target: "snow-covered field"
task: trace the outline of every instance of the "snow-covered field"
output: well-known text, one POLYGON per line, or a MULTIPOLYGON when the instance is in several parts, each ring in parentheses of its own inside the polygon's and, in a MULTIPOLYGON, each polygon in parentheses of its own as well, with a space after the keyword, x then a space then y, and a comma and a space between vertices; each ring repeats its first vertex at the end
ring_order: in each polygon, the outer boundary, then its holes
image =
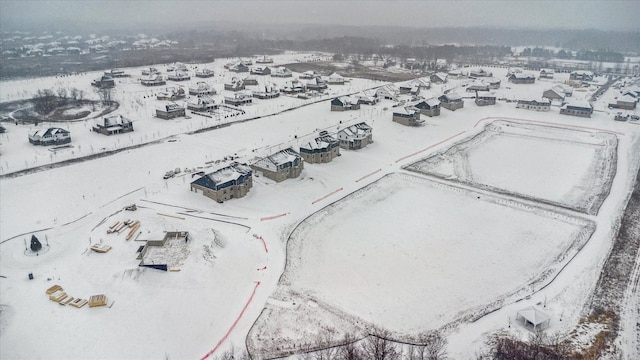
MULTIPOLYGON (((295 303, 304 304, 310 300, 352 315, 353 324, 361 321, 390 330, 398 340, 462 319, 473 319, 499 307, 507 297, 522 298, 534 292, 586 243, 595 228, 590 221, 562 214, 482 193, 421 179, 411 175, 391 174, 313 215, 300 224, 292 234, 287 247, 288 263, 279 284, 297 295, 295 303)), ((278 311, 275 316, 261 317, 252 336, 268 333, 271 342, 278 330, 296 336, 308 321, 283 322, 278 311)), ((274 345, 285 348, 299 339, 283 336, 267 346, 254 345, 258 348, 277 353, 274 345)), ((287 306, 282 311, 305 311, 304 308, 287 306)), ((340 336, 332 340, 338 343, 342 340, 340 336)), ((305 313, 295 317, 305 319, 305 313)))
POLYGON ((478 135, 429 158, 410 165, 408 169, 463 183, 526 197, 533 198, 585 213, 594 214, 608 194, 611 181, 616 172, 615 165, 617 140, 615 135, 602 132, 598 133, 546 126, 496 121, 489 125, 478 135))
MULTIPOLYGON (((599 103, 591 119, 558 115, 556 107, 545 114, 516 109, 513 103, 500 102, 494 106, 480 107, 465 99, 465 108, 452 112, 443 109, 440 117, 428 118, 424 127, 410 128, 391 121, 392 100, 355 111, 331 112, 328 99, 383 84, 358 78, 343 86, 330 86, 329 94, 314 100, 291 99, 257 100, 235 119, 196 117, 166 121, 153 117, 156 89, 144 88, 132 78, 118 83, 114 97, 122 104, 118 111, 134 119, 135 132, 111 138, 88 131, 94 121, 69 122, 73 148, 56 152, 28 144, 27 135, 37 127, 4 123, 8 133, 0 135, 0 176, 51 164, 51 168, 0 177, 0 358, 53 358, 76 359, 121 358, 194 358, 244 344, 255 320, 279 310, 285 323, 299 318, 294 306, 304 307, 310 326, 281 333, 281 337, 319 333, 323 323, 357 333, 373 321, 403 333, 449 323, 469 310, 503 297, 502 308, 473 322, 461 322, 448 329, 449 351, 453 358, 470 358, 481 348, 487 334, 500 329, 527 334, 509 323, 518 309, 543 302, 552 319, 550 331, 568 332, 576 325, 606 257, 640 163, 640 125, 612 120, 613 113, 599 103), (459 184, 448 185, 402 171, 402 167, 450 148, 457 141, 475 136, 498 118, 521 124, 535 123, 585 131, 598 142, 603 131, 617 136, 616 174, 597 214, 580 214, 459 184), (233 154, 242 162, 311 140, 322 129, 332 132, 362 120, 373 127, 374 143, 359 151, 345 151, 328 164, 306 164, 299 178, 277 183, 258 176, 248 196, 220 204, 189 190, 190 171, 164 181, 161 176, 170 168, 214 170, 214 162, 233 154), (161 239, 165 231, 188 231, 193 236, 173 259, 173 273, 139 268, 136 251, 142 242, 124 239, 125 234, 105 234, 109 225, 128 219, 141 221, 140 239, 161 239), (72 296, 84 298, 98 294, 106 294, 110 307, 77 309, 50 301, 44 291, 56 283, 72 296), (301 272, 283 277, 316 292, 318 302, 277 285, 287 262, 299 263, 301 272), (287 253, 287 239, 300 223, 300 228, 323 242, 302 244, 300 260, 287 253), (527 293, 529 285, 548 268, 556 275, 547 286, 516 303, 508 294, 527 293), (38 256, 26 256, 24 242, 33 234, 49 245, 49 251, 38 256), (330 281, 343 266, 358 266, 341 274, 355 276, 359 270, 365 282, 348 286, 330 281), (573 240, 582 222, 597 224, 593 234, 579 252, 573 240), (476 248, 469 233, 477 230, 495 246, 506 238, 515 238, 505 248, 476 248), (461 244, 455 249, 446 247, 438 259, 433 248, 443 239, 461 244), (102 154, 110 150, 123 151, 58 167, 60 161, 102 154), (256 119, 197 134, 199 129, 256 117, 256 119), (113 249, 103 255, 87 249, 100 241, 113 249), (436 228, 439 238, 426 236, 424 228, 411 226, 416 222, 436 228), (359 233, 384 236, 387 241, 367 242, 359 233), (369 293, 377 294, 380 299, 355 307, 369 293), (562 271, 552 261, 562 254, 575 254, 564 259, 562 271), (345 212, 329 215, 324 207, 347 196, 331 208, 345 212), (501 259, 481 264, 475 253, 501 259), (411 309, 424 300, 437 311, 427 314, 424 306, 411 309), (474 281, 483 275, 488 284, 482 292, 474 281), (523 242, 526 237, 548 245, 538 248, 523 242), (133 202, 140 207, 135 213, 121 210, 133 202), (304 225, 324 216, 328 224, 304 225), (422 295, 410 291, 420 279, 422 295), (511 275, 499 269, 502 264, 513 267, 511 275), (450 300, 431 294, 433 286, 450 300), (401 248, 409 238, 413 253, 401 248), (485 223, 508 223, 505 227, 491 227, 485 223), (519 259, 527 248, 533 257, 519 259), (404 284, 390 275, 416 282, 404 284), (380 264, 366 269, 367 259, 380 264), (486 277, 497 272, 500 282, 486 277), (387 305, 400 302, 387 310, 375 307, 387 305), (350 241, 338 241, 347 231, 350 241), (313 253, 317 243, 328 245, 313 253), (306 301, 293 304, 295 296, 306 301), (375 229, 364 226, 374 220, 375 229), (421 315, 427 322, 415 324, 421 315), (324 239, 322 229, 333 237, 324 239)), ((99 72, 66 77, 0 82, 1 101, 29 98, 37 89, 62 86, 86 88, 99 72)), ((504 96, 536 98, 552 84, 551 80, 530 85, 504 84, 500 91, 504 96)), ((524 144, 545 159, 561 149, 576 156, 574 170, 586 172, 587 156, 573 147, 524 144)), ((222 69, 225 59, 203 65, 217 72, 211 81, 221 94, 224 80, 231 75, 222 69)), ((498 170, 499 164, 490 164, 491 153, 510 142, 498 140, 479 161, 498 170)), ((433 94, 451 88, 462 92, 463 79, 430 89, 433 94)), ((306 58, 305 54, 288 54, 276 59, 277 64, 306 58)), ((596 88, 573 94, 586 99, 596 88)), ((495 77, 505 77, 506 69, 493 69, 495 77)), ((141 68, 123 70, 137 77, 141 68)), ((60 124, 40 124, 37 129, 60 124)))

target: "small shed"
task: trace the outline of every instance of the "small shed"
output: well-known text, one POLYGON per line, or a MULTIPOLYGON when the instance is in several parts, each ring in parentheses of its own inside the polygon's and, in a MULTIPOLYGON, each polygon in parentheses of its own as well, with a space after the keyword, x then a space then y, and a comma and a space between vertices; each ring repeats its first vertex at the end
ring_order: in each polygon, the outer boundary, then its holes
POLYGON ((527 329, 533 331, 543 330, 549 327, 550 317, 546 314, 539 310, 533 306, 531 306, 521 310, 517 312, 516 320, 520 323, 527 329))

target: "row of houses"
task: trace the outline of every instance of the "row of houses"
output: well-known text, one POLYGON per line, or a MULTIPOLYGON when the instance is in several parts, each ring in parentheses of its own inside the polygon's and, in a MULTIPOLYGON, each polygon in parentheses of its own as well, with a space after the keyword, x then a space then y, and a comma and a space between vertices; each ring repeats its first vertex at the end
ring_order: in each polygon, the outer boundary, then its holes
POLYGON ((282 150, 263 158, 258 159, 251 164, 234 163, 210 173, 201 176, 190 184, 190 190, 208 197, 220 203, 231 199, 244 197, 249 191, 253 185, 253 175, 265 177, 278 182, 291 178, 297 178, 304 168, 304 163, 328 163, 340 154, 340 148, 354 150, 363 148, 372 142, 372 128, 365 123, 359 123, 345 128, 339 131, 336 138, 323 131, 312 141, 301 145, 299 153, 291 148, 282 150))
MULTIPOLYGON (((560 108, 559 114, 590 118, 593 112, 593 107, 588 101, 573 101, 563 104, 560 108)), ((538 100, 532 99, 534 100, 518 100, 515 108, 537 111, 550 111, 551 105, 551 101, 547 99, 538 100)))

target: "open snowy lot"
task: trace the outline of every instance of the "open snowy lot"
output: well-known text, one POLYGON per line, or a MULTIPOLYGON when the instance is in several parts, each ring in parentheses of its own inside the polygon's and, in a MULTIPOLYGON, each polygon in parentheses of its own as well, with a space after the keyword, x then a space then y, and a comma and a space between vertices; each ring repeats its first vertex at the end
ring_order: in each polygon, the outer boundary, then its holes
POLYGON ((597 133, 563 128, 500 121, 496 121, 485 127, 481 133, 451 147, 445 151, 410 165, 407 169, 470 185, 530 198, 589 214, 595 214, 609 192, 612 179, 615 174, 617 140, 615 135, 601 132, 597 133))
MULTIPOLYGON (((299 296, 295 302, 304 304, 310 299, 351 315, 354 323, 359 319, 389 330, 399 339, 461 319, 472 319, 496 308, 508 297, 523 297, 542 285, 549 278, 588 241, 595 226, 589 221, 485 194, 422 179, 411 175, 392 174, 316 213, 301 223, 292 234, 287 247, 288 263, 279 284, 299 296)), ((253 337, 268 333, 272 339, 277 327, 286 329, 295 336, 307 322, 283 323, 279 316, 259 318, 253 337)), ((275 343, 280 346, 296 342, 285 336, 286 330, 279 330, 284 335, 275 343)), ((305 311, 294 306, 281 311, 305 311)), ((256 344, 261 350, 267 347, 256 344)))

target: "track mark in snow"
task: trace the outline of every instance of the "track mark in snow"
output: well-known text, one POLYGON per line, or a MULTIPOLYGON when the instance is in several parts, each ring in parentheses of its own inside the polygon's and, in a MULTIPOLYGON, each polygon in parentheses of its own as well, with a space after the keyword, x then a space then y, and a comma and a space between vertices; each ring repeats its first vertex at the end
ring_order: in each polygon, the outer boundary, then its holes
POLYGON ((206 359, 216 351, 227 338, 233 330, 241 318, 252 301, 254 297, 258 287, 261 282, 257 281, 254 288, 252 293, 239 315, 234 322, 225 335, 220 340, 212 350, 211 350, 205 355, 200 359, 202 360, 206 359))
POLYGON ((416 155, 428 150, 432 148, 448 141, 464 133, 466 131, 462 131, 445 139, 437 143, 431 145, 423 149, 413 153, 405 156, 395 161, 397 163, 408 158, 416 155))
POLYGON ((312 204, 314 204, 325 199, 330 196, 343 190, 343 187, 341 187, 336 190, 324 196, 313 201, 312 200, 312 204))

